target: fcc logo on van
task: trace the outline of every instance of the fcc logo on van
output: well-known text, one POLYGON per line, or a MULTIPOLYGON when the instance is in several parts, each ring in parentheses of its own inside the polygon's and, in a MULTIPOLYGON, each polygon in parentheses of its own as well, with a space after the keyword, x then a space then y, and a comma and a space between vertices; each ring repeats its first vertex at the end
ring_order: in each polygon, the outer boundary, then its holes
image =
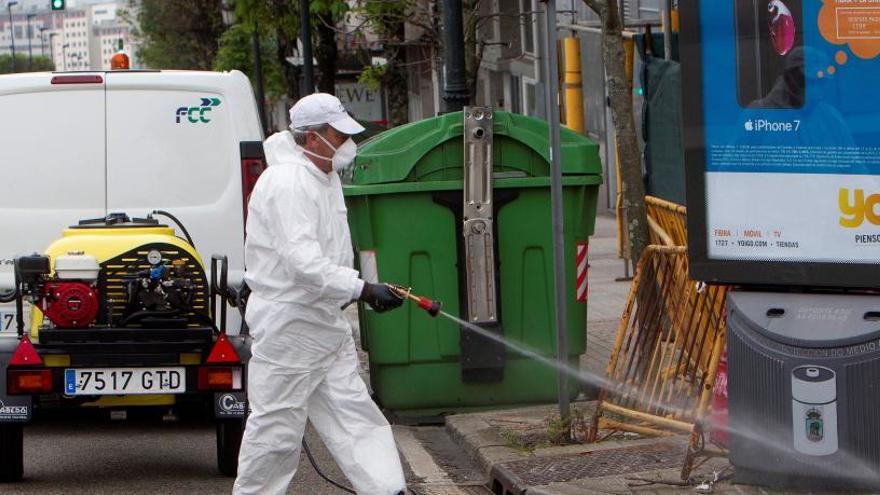
POLYGON ((205 124, 211 122, 211 112, 222 103, 219 98, 210 97, 212 98, 202 97, 199 105, 195 106, 186 106, 180 107, 176 110, 175 119, 177 124, 183 123, 198 124, 205 124))

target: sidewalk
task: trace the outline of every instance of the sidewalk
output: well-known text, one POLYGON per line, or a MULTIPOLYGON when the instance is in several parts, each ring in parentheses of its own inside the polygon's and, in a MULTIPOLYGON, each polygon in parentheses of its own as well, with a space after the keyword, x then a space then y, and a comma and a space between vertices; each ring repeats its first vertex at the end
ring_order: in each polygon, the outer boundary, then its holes
MULTIPOLYGON (((480 466, 489 478, 493 492, 500 495, 649 494, 703 493, 738 494, 796 493, 790 490, 783 492, 736 484, 726 481, 699 488, 681 483, 680 474, 686 451, 688 437, 646 438, 627 433, 614 434, 611 439, 592 444, 550 446, 547 440, 553 415, 559 415, 556 404, 506 410, 447 416, 446 427, 451 435, 480 466)), ((617 257, 616 228, 614 218, 599 215, 590 245, 589 295, 587 351, 581 360, 582 368, 603 376, 613 347, 618 324, 627 300, 630 282, 614 280, 624 275, 624 262, 617 257)), ((715 458, 705 463, 692 473, 692 479, 700 482, 713 480, 716 473, 723 473, 729 466, 727 460, 715 458)), ((573 411, 580 410, 587 426, 595 409, 595 401, 585 400, 572 404, 573 411)))

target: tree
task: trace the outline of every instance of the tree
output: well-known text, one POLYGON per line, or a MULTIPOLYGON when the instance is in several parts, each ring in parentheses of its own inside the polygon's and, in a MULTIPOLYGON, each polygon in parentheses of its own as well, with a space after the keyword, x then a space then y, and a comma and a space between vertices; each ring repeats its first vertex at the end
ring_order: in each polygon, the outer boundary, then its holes
MULTIPOLYGON (((15 57, 15 64, 16 72, 29 72, 54 71, 55 67, 50 58, 45 56, 33 56, 32 63, 29 68, 28 55, 17 53, 15 57)), ((12 59, 10 54, 4 54, 0 56, 0 74, 7 74, 12 72, 12 59)))
MULTIPOLYGON (((295 0, 238 0, 236 11, 238 19, 244 24, 259 25, 261 35, 270 38, 274 45, 274 49, 271 54, 272 64, 280 70, 281 83, 285 94, 292 99, 299 97, 299 70, 287 61, 288 57, 292 56, 297 46, 300 26, 299 3, 295 0)), ((263 58, 264 64, 270 60, 268 56, 263 58)))
POLYGON ((645 190, 633 111, 632 97, 625 69, 625 56, 619 5, 618 0, 583 0, 600 18, 602 29, 602 48, 613 123, 617 138, 617 152, 620 162, 623 190, 623 201, 626 214, 626 222, 631 251, 632 260, 637 263, 649 242, 647 216, 645 202, 645 190))
MULTIPOLYGON (((253 27, 245 24, 236 24, 226 31, 222 36, 219 42, 219 49, 214 62, 214 70, 224 71, 229 70, 238 70, 248 74, 252 84, 255 84, 255 75, 253 71, 253 44, 252 39, 253 27)), ((283 69, 275 56, 275 48, 276 42, 274 35, 265 30, 261 29, 261 41, 262 67, 265 95, 270 102, 286 95, 286 87, 282 73, 283 69)))
POLYGON ((134 35, 140 42, 137 55, 145 66, 157 69, 178 69, 209 70, 213 67, 221 36, 225 30, 222 18, 220 0, 130 0, 131 12, 135 12, 134 35))

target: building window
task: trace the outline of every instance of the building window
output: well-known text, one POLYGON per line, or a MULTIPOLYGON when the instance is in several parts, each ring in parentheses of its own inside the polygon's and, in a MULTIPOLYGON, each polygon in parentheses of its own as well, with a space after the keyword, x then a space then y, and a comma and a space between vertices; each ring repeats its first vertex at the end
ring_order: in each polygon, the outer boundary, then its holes
POLYGON ((522 110, 525 115, 534 116, 536 115, 537 106, 537 96, 536 89, 537 81, 526 77, 522 77, 523 89, 523 101, 522 110))
POLYGON ((534 0, 519 0, 521 9, 521 30, 522 48, 523 52, 534 55, 535 53, 535 32, 534 25, 536 17, 534 14, 526 14, 526 12, 533 12, 535 9, 534 0))

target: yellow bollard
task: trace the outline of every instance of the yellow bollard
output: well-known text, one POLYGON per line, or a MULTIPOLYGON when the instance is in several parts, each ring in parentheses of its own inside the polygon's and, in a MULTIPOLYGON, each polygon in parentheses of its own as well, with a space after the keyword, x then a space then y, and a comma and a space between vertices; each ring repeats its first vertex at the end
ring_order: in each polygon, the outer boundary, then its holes
POLYGON ((633 88, 634 82, 634 53, 635 47, 633 38, 629 37, 625 37, 623 41, 625 54, 625 72, 630 92, 633 88))
POLYGON ((580 55, 580 43, 578 38, 570 37, 563 39, 564 53, 564 97, 565 125, 572 130, 581 134, 585 134, 584 122, 582 81, 580 55))

